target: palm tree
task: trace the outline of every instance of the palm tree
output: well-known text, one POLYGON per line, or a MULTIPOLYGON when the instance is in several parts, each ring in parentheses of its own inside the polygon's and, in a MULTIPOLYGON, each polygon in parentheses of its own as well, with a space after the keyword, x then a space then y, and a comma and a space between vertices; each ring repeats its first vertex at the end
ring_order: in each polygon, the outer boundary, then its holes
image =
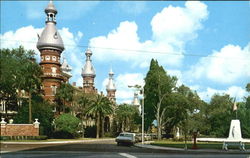
POLYGON ((107 115, 112 114, 113 110, 113 108, 112 104, 107 97, 105 97, 102 95, 96 95, 95 99, 93 101, 91 106, 87 109, 86 113, 89 115, 94 115, 96 118, 96 128, 97 126, 96 134, 96 138, 99 138, 100 129, 101 123, 100 125, 100 120, 102 115, 107 115))
POLYGON ((90 96, 87 96, 89 95, 82 93, 84 94, 80 93, 82 94, 78 94, 76 95, 74 100, 76 101, 76 106, 75 104, 74 108, 78 117, 80 118, 82 127, 82 137, 84 137, 84 132, 85 134, 84 127, 84 121, 86 118, 87 117, 86 112, 87 108, 91 106, 92 104, 90 96))
MULTIPOLYGON (((58 89, 56 93, 56 98, 57 100, 62 102, 62 105, 63 113, 65 113, 65 109, 66 103, 71 102, 73 99, 74 87, 67 83, 62 83, 60 87, 58 89)), ((60 114, 60 109, 59 112, 60 114)))

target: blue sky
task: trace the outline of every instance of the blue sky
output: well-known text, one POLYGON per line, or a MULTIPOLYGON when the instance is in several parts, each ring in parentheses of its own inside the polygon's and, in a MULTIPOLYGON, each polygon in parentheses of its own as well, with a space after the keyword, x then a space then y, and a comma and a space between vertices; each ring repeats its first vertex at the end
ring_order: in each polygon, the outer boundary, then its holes
MULTIPOLYGON (((156 1, 72 1, 55 1, 54 3, 58 11, 57 18, 57 27, 63 39, 66 49, 62 54, 73 68, 72 72, 73 76, 69 82, 77 82, 78 86, 82 86, 81 69, 84 65, 85 59, 84 53, 87 46, 92 47, 93 55, 92 59, 96 72, 95 84, 99 91, 105 91, 105 85, 107 82, 108 73, 111 67, 115 74, 115 80, 117 88, 117 98, 119 103, 124 102, 131 102, 133 94, 132 90, 128 89, 126 85, 139 84, 143 84, 143 79, 147 73, 150 60, 154 58, 158 60, 160 65, 163 65, 168 74, 177 76, 179 78, 178 85, 184 84, 197 91, 201 98, 208 101, 214 93, 227 93, 241 101, 246 94, 245 87, 250 80, 250 3, 246 1, 237 2, 229 1, 218 2, 208 1, 191 1, 187 2, 181 1, 176 2, 156 1)), ((36 50, 38 60, 40 54, 36 48, 37 37, 37 33, 40 34, 45 25, 45 16, 44 9, 48 3, 47 1, 1 1, 1 48, 13 48, 21 44, 26 48, 36 50)))

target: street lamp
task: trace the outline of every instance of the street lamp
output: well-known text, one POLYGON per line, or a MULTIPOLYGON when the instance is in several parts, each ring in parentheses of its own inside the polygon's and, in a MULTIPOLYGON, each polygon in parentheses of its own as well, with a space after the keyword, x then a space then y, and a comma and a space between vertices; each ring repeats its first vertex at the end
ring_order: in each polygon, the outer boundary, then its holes
POLYGON ((142 116, 142 144, 144 144, 144 90, 143 86, 139 85, 135 84, 137 85, 131 86, 132 85, 127 86, 130 88, 134 88, 141 93, 143 98, 142 99, 142 104, 141 108, 142 116))

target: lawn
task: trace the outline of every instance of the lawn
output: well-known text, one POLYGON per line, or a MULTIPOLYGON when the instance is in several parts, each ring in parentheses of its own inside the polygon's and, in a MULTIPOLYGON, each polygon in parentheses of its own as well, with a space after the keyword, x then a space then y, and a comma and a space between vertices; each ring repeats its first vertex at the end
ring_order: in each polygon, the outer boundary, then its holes
MULTIPOLYGON (((164 140, 160 141, 156 141, 150 144, 153 145, 167 147, 180 148, 184 148, 185 146, 185 142, 176 142, 168 140, 164 140)), ((197 142, 197 148, 200 149, 222 149, 222 145, 223 143, 203 142, 197 142)), ((194 143, 189 141, 188 143, 187 141, 187 145, 188 149, 192 149, 193 144, 194 143)), ((245 144, 245 149, 250 149, 250 143, 246 143, 248 144, 245 144)), ((229 149, 238 149, 238 147, 236 146, 229 146, 229 149)))

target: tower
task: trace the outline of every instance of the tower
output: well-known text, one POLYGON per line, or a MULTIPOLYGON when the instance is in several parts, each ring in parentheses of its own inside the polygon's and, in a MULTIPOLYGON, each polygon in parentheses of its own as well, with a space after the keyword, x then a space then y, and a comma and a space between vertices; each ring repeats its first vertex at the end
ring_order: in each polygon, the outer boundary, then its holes
POLYGON ((112 68, 109 73, 109 80, 107 85, 106 86, 107 96, 111 101, 115 102, 116 100, 115 95, 116 89, 113 79, 114 74, 112 70, 112 68))
POLYGON ((140 114, 141 112, 141 108, 140 101, 138 96, 138 92, 135 92, 134 94, 134 98, 132 102, 132 105, 136 106, 139 110, 140 114))
POLYGON ((96 75, 95 72, 94 68, 91 61, 92 51, 88 48, 85 53, 86 57, 86 62, 83 69, 82 69, 83 85, 83 89, 84 93, 96 93, 96 90, 94 84, 94 79, 96 75))
POLYGON ((45 12, 47 16, 46 21, 46 25, 40 37, 38 34, 38 38, 37 47, 40 52, 41 61, 40 64, 41 67, 43 72, 42 79, 42 84, 44 92, 44 98, 47 100, 53 101, 55 97, 56 91, 56 90, 60 85, 63 78, 61 74, 60 63, 60 58, 61 54, 64 49, 64 45, 61 37, 56 28, 56 18, 57 11, 52 1, 50 1, 47 7, 46 9, 45 7, 45 12))
POLYGON ((67 61, 64 57, 63 62, 61 66, 61 69, 64 83, 65 82, 69 82, 69 78, 72 77, 71 71, 72 69, 70 65, 68 65, 67 61))

